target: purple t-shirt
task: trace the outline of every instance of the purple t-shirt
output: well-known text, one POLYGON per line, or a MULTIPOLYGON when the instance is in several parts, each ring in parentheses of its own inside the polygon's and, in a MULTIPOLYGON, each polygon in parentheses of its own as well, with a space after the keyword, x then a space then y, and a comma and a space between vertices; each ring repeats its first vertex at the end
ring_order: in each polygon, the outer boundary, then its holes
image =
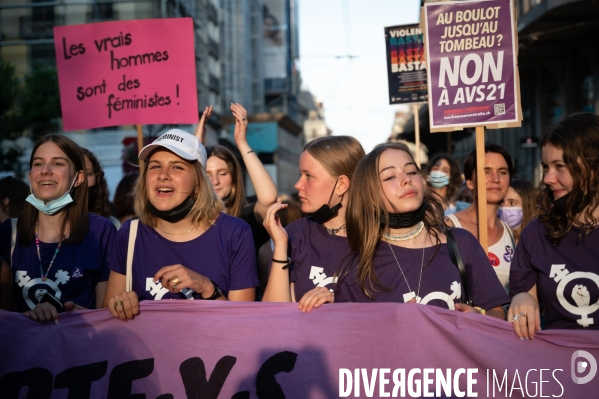
POLYGON ((599 231, 595 228, 583 243, 578 240, 579 228, 573 227, 555 248, 546 237, 546 231, 540 220, 536 219, 529 223, 522 233, 511 267, 510 276, 511 295, 527 292, 536 284, 539 302, 544 304, 545 329, 569 329, 578 328, 599 329, 599 231))
MULTIPOLYGON (((89 218, 89 231, 83 241, 76 244, 62 245, 47 276, 47 280, 43 282, 38 259, 35 241, 25 247, 17 240, 12 258, 13 290, 17 311, 23 312, 34 308, 46 291, 64 303, 70 301, 87 308, 94 309, 96 305, 96 298, 95 287, 97 283, 107 281, 109 273, 108 264, 108 258, 113 250, 116 234, 116 229, 110 220, 90 213, 89 218)), ((2 224, 1 231, 1 256, 10 263, 10 252, 11 220, 9 219, 2 224)), ((46 272, 59 243, 48 243, 40 242, 40 249, 43 271, 46 272)))
MULTIPOLYGON (((152 278, 158 270, 165 266, 180 264, 212 280, 228 295, 230 290, 239 290, 258 286, 256 259, 251 229, 247 223, 240 219, 221 213, 213 225, 200 236, 187 242, 173 242, 158 234, 154 228, 139 223, 134 252, 132 269, 133 279, 133 291, 137 293, 140 300, 187 299, 183 293, 171 294, 160 282, 154 283, 152 278)), ((110 269, 121 274, 126 275, 126 263, 130 224, 128 220, 118 232, 115 249, 109 260, 110 269)), ((201 299, 200 294, 194 293, 192 298, 201 299)))
MULTIPOLYGON (((419 303, 454 309, 454 303, 460 303, 465 296, 460 273, 456 265, 452 263, 446 244, 440 244, 438 249, 434 246, 426 248, 411 249, 393 245, 380 241, 375 253, 374 270, 381 284, 391 290, 387 291, 378 288, 370 300, 362 290, 360 282, 356 282, 357 260, 353 265, 347 276, 341 278, 335 291, 335 301, 340 302, 407 302, 415 296, 420 298, 419 303), (420 274, 423 259, 422 277, 420 274), (398 265, 399 260, 403 274, 398 265)), ((485 309, 491 309, 508 303, 509 299, 481 246, 472 234, 465 229, 455 228, 454 234, 466 271, 471 299, 475 305, 485 309)))
POLYGON ((290 281, 294 283, 295 298, 298 302, 305 293, 317 287, 326 287, 333 290, 335 283, 334 275, 343 258, 349 251, 348 238, 329 234, 323 226, 309 218, 302 218, 292 223, 286 227, 289 237, 288 251, 292 262, 292 267, 290 273, 290 281))

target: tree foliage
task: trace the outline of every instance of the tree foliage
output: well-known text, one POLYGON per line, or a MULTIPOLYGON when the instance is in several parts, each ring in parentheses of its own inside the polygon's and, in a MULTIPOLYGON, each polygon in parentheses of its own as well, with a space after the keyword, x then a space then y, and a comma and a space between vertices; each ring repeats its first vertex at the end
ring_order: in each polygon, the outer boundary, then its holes
POLYGON ((55 67, 39 63, 34 65, 30 74, 26 75, 20 103, 20 107, 24 116, 31 128, 33 137, 56 131, 58 126, 53 120, 61 116, 60 97, 59 92, 57 72, 55 67))

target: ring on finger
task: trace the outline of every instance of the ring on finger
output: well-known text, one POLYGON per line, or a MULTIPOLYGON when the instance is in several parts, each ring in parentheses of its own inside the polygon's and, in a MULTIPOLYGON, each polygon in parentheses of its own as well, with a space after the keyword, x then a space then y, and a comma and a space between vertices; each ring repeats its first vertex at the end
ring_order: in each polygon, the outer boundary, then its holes
POLYGON ((172 283, 175 288, 176 286, 176 285, 180 284, 181 281, 175 276, 168 280, 168 281, 171 285, 172 283))
POLYGON ((115 311, 120 305, 120 307, 124 307, 124 305, 122 301, 123 300, 118 300, 115 304, 115 311))
POLYGON ((513 322, 517 321, 520 316, 521 315, 515 315, 511 318, 511 322, 513 322))

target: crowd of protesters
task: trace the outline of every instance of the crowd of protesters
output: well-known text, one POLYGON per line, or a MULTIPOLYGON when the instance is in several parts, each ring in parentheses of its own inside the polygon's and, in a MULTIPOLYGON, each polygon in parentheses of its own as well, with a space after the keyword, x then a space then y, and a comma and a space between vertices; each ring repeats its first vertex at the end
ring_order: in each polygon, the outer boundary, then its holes
POLYGON ((525 179, 517 178, 511 154, 496 144, 485 145, 485 160, 477 160, 474 150, 461 166, 449 155, 439 154, 421 169, 405 144, 383 143, 366 154, 358 141, 348 136, 327 136, 307 143, 298 161, 297 201, 278 192, 275 184, 246 139, 248 122, 246 110, 239 104, 230 105, 235 122, 234 137, 239 156, 223 145, 205 149, 205 124, 213 109, 207 107, 194 134, 177 129, 169 130, 139 152, 139 173, 123 177, 111 205, 104 173, 96 156, 59 133, 43 136, 35 143, 30 158, 28 184, 14 177, 0 178, 0 309, 21 312, 34 321, 59 323, 59 312, 107 307, 114 317, 124 321, 140 316, 140 300, 180 299, 281 302, 297 302, 300 311, 309 312, 333 302, 387 302, 426 304, 508 321, 520 339, 532 339, 539 329, 599 329, 598 299, 599 241, 599 115, 576 113, 547 128, 540 143, 543 177, 538 189, 525 179), (478 207, 486 207, 489 248, 483 249, 478 241, 478 207), (242 164, 257 193, 254 201, 246 199, 242 164), (556 264, 562 274, 578 274, 563 288, 555 281, 556 264), (486 186, 486 203, 479 204, 478 185, 486 186), (477 162, 484 163, 485 177, 477 175, 477 162))

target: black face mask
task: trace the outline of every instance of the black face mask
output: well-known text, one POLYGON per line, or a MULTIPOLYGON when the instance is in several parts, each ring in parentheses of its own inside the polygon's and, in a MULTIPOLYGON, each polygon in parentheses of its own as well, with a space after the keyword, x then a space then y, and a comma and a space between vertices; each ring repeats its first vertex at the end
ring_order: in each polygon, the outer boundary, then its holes
POLYGON ((146 205, 151 214, 157 217, 170 223, 176 223, 184 219, 190 212, 196 202, 189 195, 181 204, 170 210, 166 211, 161 211, 157 209, 148 201, 146 205))
POLYGON ((98 185, 93 185, 95 186, 88 186, 88 210, 91 211, 94 209, 96 202, 98 194, 98 185))
POLYGON ((329 206, 331 200, 334 193, 336 187, 337 181, 336 181, 335 185, 329 199, 328 203, 321 206, 318 210, 311 214, 310 218, 318 223, 322 224, 336 216, 338 211, 342 206, 341 201, 343 197, 342 196, 339 203, 332 207, 329 206))
MULTIPOLYGON (((423 220, 426 211, 428 207, 427 203, 423 202, 420 208, 414 211, 405 213, 389 213, 389 227, 394 229, 401 228, 409 228, 414 226, 423 220)), ((385 224, 384 212, 381 216, 381 224, 385 224)))
POLYGON ((565 215, 565 211, 566 203, 568 199, 571 195, 571 193, 569 193, 565 195, 558 199, 553 201, 553 207, 551 208, 551 212, 554 212, 563 215, 565 215))

